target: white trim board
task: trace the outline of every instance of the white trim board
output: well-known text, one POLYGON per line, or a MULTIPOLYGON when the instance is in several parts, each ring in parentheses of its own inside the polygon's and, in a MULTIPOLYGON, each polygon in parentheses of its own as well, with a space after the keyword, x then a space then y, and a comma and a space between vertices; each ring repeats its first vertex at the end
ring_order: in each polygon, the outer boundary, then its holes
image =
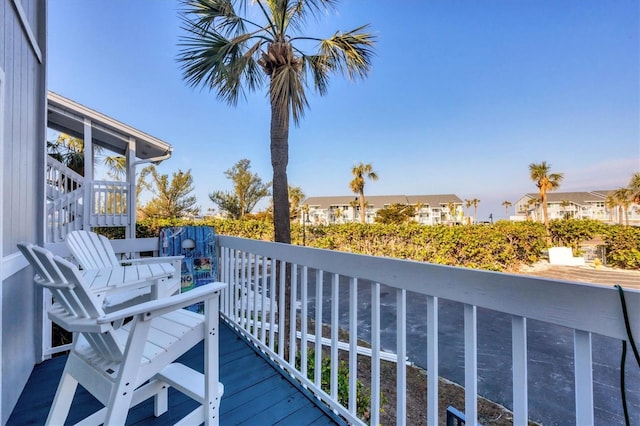
POLYGON ((42 52, 34 34, 30 24, 27 19, 24 9, 20 0, 13 0, 14 7, 18 16, 20 22, 25 34, 34 53, 40 63, 42 63, 42 52))
POLYGON ((0 280, 3 281, 28 266, 28 262, 24 256, 19 252, 14 253, 2 258, 1 263, 2 263, 0 280))

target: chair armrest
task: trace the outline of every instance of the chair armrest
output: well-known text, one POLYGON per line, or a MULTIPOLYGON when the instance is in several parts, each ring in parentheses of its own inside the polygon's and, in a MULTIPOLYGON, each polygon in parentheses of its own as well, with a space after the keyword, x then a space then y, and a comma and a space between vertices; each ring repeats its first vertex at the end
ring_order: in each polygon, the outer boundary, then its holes
POLYGON ((146 302, 119 310, 102 316, 97 319, 97 324, 105 324, 120 320, 125 318, 142 314, 144 320, 148 320, 160 315, 179 309, 210 298, 215 296, 215 294, 226 287, 227 283, 218 282, 214 282, 196 288, 185 293, 146 302))
POLYGON ((181 261, 185 256, 180 255, 178 256, 152 257, 146 257, 129 259, 125 259, 120 261, 121 264, 132 264, 137 263, 135 264, 154 263, 171 263, 175 261, 181 261))

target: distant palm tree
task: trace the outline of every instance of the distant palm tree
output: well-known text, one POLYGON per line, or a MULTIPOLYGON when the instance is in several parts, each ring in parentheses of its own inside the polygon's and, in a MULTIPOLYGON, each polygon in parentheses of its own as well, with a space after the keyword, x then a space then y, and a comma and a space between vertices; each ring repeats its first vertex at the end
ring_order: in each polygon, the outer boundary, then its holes
POLYGON ((360 222, 365 224, 366 214, 366 201, 364 195, 365 179, 367 178, 373 181, 378 181, 378 176, 370 164, 359 163, 352 168, 352 173, 354 178, 349 185, 352 191, 360 197, 358 198, 360 209, 360 222))
POLYGON ((639 204, 640 204, 640 172, 638 173, 634 173, 630 179, 629 188, 631 191, 631 198, 634 203, 639 204))
POLYGON ((540 205, 540 199, 536 198, 532 198, 527 201, 527 211, 526 213, 528 218, 529 213, 529 209, 533 206, 533 220, 536 221, 538 220, 538 209, 540 205))
POLYGON ((538 188, 540 200, 542 207, 545 226, 548 233, 549 229, 548 209, 547 202, 547 192, 552 191, 558 188, 563 178, 563 173, 550 173, 551 165, 544 161, 538 164, 532 163, 529 165, 530 177, 535 183, 538 188))
POLYGON ((467 220, 467 224, 471 224, 471 219, 469 214, 469 210, 473 203, 472 204, 472 200, 468 199, 465 199, 465 204, 467 211, 466 210, 467 220))
POLYGON ((611 193, 610 196, 618 207, 619 211, 619 223, 622 224, 623 223, 622 218, 625 217, 625 223, 628 227, 629 223, 628 210, 632 202, 633 191, 629 188, 619 188, 611 193))
POLYGON ((447 207, 450 215, 450 220, 452 223, 455 222, 456 218, 456 207, 454 202, 452 201, 451 201, 447 203, 447 207))
POLYGON ((561 204, 561 210, 563 218, 568 219, 568 215, 566 212, 566 208, 570 206, 571 204, 571 202, 567 200, 561 200, 560 206, 561 204))
POLYGON ((619 205, 618 200, 611 194, 609 194, 606 198, 605 203, 606 207, 609 209, 609 220, 613 222, 613 216, 612 218, 611 210, 614 212, 616 216, 616 221, 617 221, 622 224, 621 219, 621 211, 619 215, 619 208, 618 210, 619 205))
POLYGON ((370 68, 375 41, 373 35, 366 32, 367 26, 361 26, 345 33, 337 32, 325 39, 301 35, 308 18, 320 16, 327 10, 336 8, 337 0, 260 1, 238 0, 181 0, 185 8, 182 12, 183 26, 188 35, 181 38, 181 50, 178 59, 182 66, 184 79, 190 86, 203 86, 216 91, 219 99, 235 106, 239 98, 245 97, 246 91, 252 92, 265 86, 267 81, 271 112, 271 160, 273 172, 274 234, 276 242, 291 243, 291 238, 287 172, 289 128, 290 117, 298 125, 308 105, 305 89, 307 79, 311 79, 318 94, 322 96, 327 94, 329 75, 342 74, 352 79, 366 77, 370 68), (312 42, 318 42, 318 52, 307 54, 304 50, 312 42), (255 5, 256 12, 248 10, 255 5))
POLYGON ((507 219, 509 216, 509 209, 512 205, 512 203, 508 201, 503 201, 502 205, 505 207, 505 212, 507 219))
POLYGON ((475 198, 471 200, 471 204, 474 208, 474 223, 476 223, 478 222, 477 217, 477 207, 481 200, 475 198))
MULTIPOLYGON (((290 217, 292 221, 298 219, 300 212, 300 203, 305 199, 305 195, 300 187, 295 187, 289 186, 289 193, 290 213, 290 217)), ((308 211, 308 204, 307 206, 307 213, 308 211)))

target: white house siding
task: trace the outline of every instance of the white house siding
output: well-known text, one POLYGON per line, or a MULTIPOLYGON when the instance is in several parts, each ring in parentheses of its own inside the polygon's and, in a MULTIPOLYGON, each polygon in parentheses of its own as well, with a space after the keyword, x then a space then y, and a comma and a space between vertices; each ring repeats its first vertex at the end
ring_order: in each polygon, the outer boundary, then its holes
POLYGON ((23 240, 38 243, 43 243, 43 220, 44 202, 43 198, 45 118, 46 104, 46 51, 46 0, 0 0, 0 68, 4 77, 3 85, 4 98, 1 102, 2 124, 0 143, 1 178, 0 217, 2 221, 0 256, 2 267, 0 301, 0 350, 0 418, 2 425, 6 422, 36 361, 39 344, 41 309, 37 309, 38 297, 33 284, 31 269, 24 267, 25 262, 17 252, 16 243, 23 240))

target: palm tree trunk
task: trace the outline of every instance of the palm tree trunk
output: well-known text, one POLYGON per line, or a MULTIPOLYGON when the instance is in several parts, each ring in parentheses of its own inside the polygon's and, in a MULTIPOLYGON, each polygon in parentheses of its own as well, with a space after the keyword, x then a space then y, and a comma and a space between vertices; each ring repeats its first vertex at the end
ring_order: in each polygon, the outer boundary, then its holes
POLYGON ((360 195, 359 201, 360 207, 360 221, 361 223, 365 223, 366 217, 365 207, 366 205, 363 191, 361 191, 359 195, 360 195))
POLYGON ((546 192, 542 192, 540 193, 542 206, 544 223, 548 233, 549 230, 548 211, 547 201, 547 197, 546 192))
MULTIPOLYGON (((274 238, 275 242, 291 244, 290 211, 288 191, 288 180, 286 171, 288 162, 289 108, 280 106, 271 97, 271 127, 270 132, 271 142, 270 146, 273 175, 272 185, 273 195, 273 206, 274 238)), ((291 266, 287 263, 283 269, 278 262, 276 271, 278 283, 282 283, 280 275, 284 274, 285 298, 284 302, 286 315, 290 314, 292 305, 291 296, 291 266)), ((289 348, 289 334, 291 325, 286 320, 282 331, 285 337, 285 347, 289 348)))
POLYGON ((271 159, 273 174, 273 184, 274 234, 275 242, 278 242, 290 244, 291 240, 290 231, 290 224, 287 171, 288 159, 289 109, 278 106, 273 98, 271 104, 271 159))

